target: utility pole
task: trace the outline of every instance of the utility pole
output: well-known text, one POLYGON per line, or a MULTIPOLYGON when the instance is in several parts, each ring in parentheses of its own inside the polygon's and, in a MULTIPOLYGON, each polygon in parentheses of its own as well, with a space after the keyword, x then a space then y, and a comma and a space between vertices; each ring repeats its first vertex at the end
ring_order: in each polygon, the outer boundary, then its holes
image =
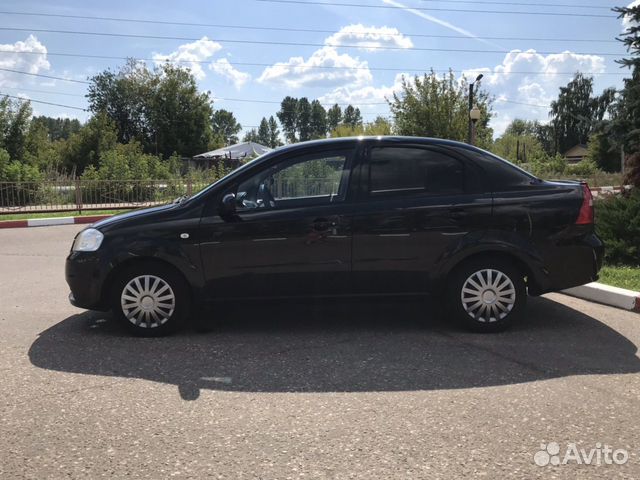
POLYGON ((479 74, 476 78, 475 81, 469 84, 469 106, 468 129, 468 143, 472 145, 474 144, 474 122, 471 117, 471 112, 474 106, 474 85, 478 82, 483 78, 483 74, 479 74))

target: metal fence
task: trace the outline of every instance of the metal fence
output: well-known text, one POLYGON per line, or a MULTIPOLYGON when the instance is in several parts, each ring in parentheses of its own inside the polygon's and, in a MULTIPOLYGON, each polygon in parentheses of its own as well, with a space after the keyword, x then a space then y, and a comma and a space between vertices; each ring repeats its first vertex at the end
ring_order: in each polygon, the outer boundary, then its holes
POLYGON ((190 195, 206 187, 208 183, 180 179, 174 180, 136 180, 128 181, 106 180, 78 180, 24 182, 0 182, 0 215, 27 212, 43 212, 126 209, 157 205, 169 202, 182 195, 190 195))

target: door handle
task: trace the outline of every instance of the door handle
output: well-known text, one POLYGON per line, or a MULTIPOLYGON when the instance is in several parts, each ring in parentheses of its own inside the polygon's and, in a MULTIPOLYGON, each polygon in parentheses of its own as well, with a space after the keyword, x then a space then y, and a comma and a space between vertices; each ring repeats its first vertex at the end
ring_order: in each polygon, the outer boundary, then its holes
POLYGON ((449 216, 451 219, 458 220, 465 218, 467 216, 467 212, 463 209, 453 209, 449 211, 449 216))
POLYGON ((324 231, 332 228, 336 226, 336 222, 334 221, 329 220, 325 218, 318 218, 313 221, 312 226, 313 224, 313 229, 317 231, 324 231))

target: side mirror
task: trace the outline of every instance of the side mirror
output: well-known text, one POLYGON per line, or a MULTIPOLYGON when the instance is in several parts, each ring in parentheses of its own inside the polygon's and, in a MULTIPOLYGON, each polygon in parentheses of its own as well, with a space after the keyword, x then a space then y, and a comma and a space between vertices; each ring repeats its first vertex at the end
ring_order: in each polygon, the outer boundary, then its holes
POLYGON ((233 193, 229 193, 224 195, 221 202, 220 211, 223 214, 229 214, 235 212, 236 208, 236 195, 233 193))

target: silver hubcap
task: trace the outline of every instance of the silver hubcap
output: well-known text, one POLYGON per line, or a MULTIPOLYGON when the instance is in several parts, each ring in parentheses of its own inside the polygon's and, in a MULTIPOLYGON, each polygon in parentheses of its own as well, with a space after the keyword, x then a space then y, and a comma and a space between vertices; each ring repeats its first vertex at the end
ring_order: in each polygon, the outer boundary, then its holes
POLYGON ((127 283, 123 289, 121 295, 121 304, 122 310, 127 319, 135 325, 144 328, 156 328, 166 323, 173 313, 175 308, 175 295, 169 284, 159 277, 151 275, 143 275, 134 278, 127 283))
POLYGON ((469 276, 462 286, 461 299, 463 307, 469 316, 480 322, 494 322, 505 318, 513 308, 516 300, 516 294, 514 285, 510 278, 498 270, 490 269, 485 269, 476 272, 469 276))

